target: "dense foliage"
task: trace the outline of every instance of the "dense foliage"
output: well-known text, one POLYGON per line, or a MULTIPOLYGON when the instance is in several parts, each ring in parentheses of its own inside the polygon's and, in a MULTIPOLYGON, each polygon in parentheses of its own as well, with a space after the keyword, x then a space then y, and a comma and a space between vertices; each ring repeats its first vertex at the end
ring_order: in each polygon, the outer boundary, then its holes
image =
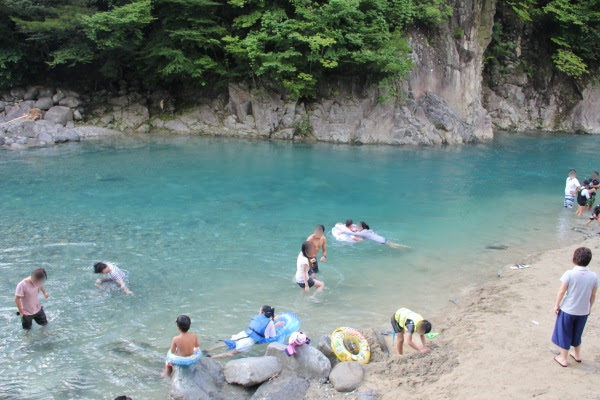
MULTIPOLYGON (((546 40, 552 52, 552 59, 557 69, 572 77, 580 77, 589 72, 591 66, 596 66, 600 58, 600 0, 504 0, 512 9, 518 18, 525 24, 530 24, 535 36, 546 40)), ((496 23, 494 30, 493 40, 488 52, 490 60, 497 60, 511 54, 516 47, 515 43, 506 39, 506 33, 502 29, 502 25, 496 23)))
POLYGON ((380 82, 404 76, 411 66, 405 32, 410 25, 417 24, 432 28, 447 21, 453 12, 444 0, 102 0, 0 0, 0 85, 7 87, 23 81, 42 81, 48 76, 78 76, 91 80, 140 78, 148 85, 220 85, 232 80, 244 80, 258 84, 274 84, 287 90, 293 96, 313 96, 319 79, 333 75, 358 76, 369 81, 380 82))

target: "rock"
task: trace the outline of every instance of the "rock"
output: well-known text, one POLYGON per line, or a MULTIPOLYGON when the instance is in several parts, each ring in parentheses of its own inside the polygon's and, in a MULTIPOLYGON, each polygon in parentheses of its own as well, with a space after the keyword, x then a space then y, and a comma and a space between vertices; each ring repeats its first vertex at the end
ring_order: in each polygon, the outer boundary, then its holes
POLYGON ((202 357, 199 362, 190 367, 179 367, 175 365, 171 385, 171 389, 167 398, 169 400, 224 400, 221 394, 225 383, 222 366, 215 361, 207 357, 202 357))
POLYGON ((66 133, 67 138, 69 141, 78 142, 80 141, 80 137, 76 130, 72 129, 68 129, 66 133))
POLYGON ((0 146, 4 145, 5 141, 5 138, 2 136, 0 136, 0 146))
POLYGON ((38 94, 38 88, 34 87, 31 87, 27 89, 24 94, 23 97, 24 100, 34 100, 37 98, 38 94))
POLYGON ((73 114, 73 116, 74 120, 79 121, 83 119, 82 114, 79 110, 75 110, 73 114))
POLYGON ((54 106, 54 102, 51 97, 41 97, 34 103, 34 107, 43 110, 48 110, 54 106))
POLYGON ((64 126, 67 122, 73 120, 73 112, 70 108, 63 106, 54 106, 47 111, 44 117, 44 119, 64 126))
POLYGON ((63 128, 62 125, 59 125, 47 120, 38 120, 37 122, 36 120, 33 128, 35 133, 38 135, 41 133, 44 133, 53 134, 57 132, 63 128))
POLYGON ((52 97, 54 104, 59 104, 60 100, 61 100, 66 97, 65 93, 59 89, 52 97))
POLYGON ((221 393, 222 399, 225 400, 250 400, 253 395, 256 391, 256 388, 249 388, 237 385, 225 384, 221 393))
POLYGON ((94 138, 103 137, 120 136, 123 134, 119 131, 93 126, 86 125, 82 126, 78 126, 74 129, 81 138, 94 138))
POLYGON ((15 100, 13 96, 7 91, 3 91, 1 95, 2 100, 6 102, 12 102, 15 100))
POLYGON ((27 137, 17 136, 15 139, 14 143, 21 145, 26 145, 28 143, 28 139, 27 137))
POLYGON ((250 357, 229 361, 225 366, 224 372, 226 381, 231 384, 236 384, 248 387, 257 385, 281 373, 282 367, 276 357, 269 356, 267 357, 250 357))
POLYGON ((38 99, 47 97, 48 98, 52 98, 53 94, 54 94, 54 90, 49 88, 42 88, 38 89, 38 99))
POLYGON ((306 379, 293 375, 283 375, 261 385, 251 399, 252 400, 303 400, 310 385, 306 379))
POLYGON ((75 123, 72 121, 70 121, 66 123, 65 128, 70 129, 74 128, 75 127, 75 123))
POLYGON ((70 96, 64 98, 59 101, 59 105, 71 108, 75 108, 82 104, 81 100, 75 97, 70 96))
POLYGON ((114 120, 114 124, 116 128, 122 131, 132 131, 145 132, 149 131, 149 112, 147 107, 141 104, 133 104, 113 112, 114 120))
POLYGON ((237 83, 233 83, 228 85, 229 97, 229 102, 227 107, 231 113, 236 116, 238 121, 243 123, 248 115, 252 114, 252 111, 250 99, 250 90, 246 84, 237 83))
POLYGON ((3 111, 5 108, 5 103, 4 101, 0 101, 0 111, 3 111))
POLYGON ((44 132, 42 132, 37 135, 37 140, 46 144, 49 144, 54 143, 54 140, 51 134, 44 132))
POLYGON ((329 359, 332 367, 339 363, 337 357, 333 351, 331 345, 331 335, 322 335, 319 340, 317 348, 329 359))
POLYGON ((22 150, 27 148, 27 146, 23 144, 14 142, 10 145, 10 149, 13 150, 22 150))
POLYGON ((65 131, 63 130, 61 130, 53 135, 54 141, 54 143, 64 143, 68 141, 69 140, 65 131))
POLYGON ((14 88, 10 90, 10 94, 14 99, 19 100, 24 100, 25 92, 26 91, 22 88, 14 88))
POLYGON ((389 354, 389 350, 385 341, 382 335, 376 330, 372 328, 368 328, 361 332, 365 338, 368 342, 370 347, 370 362, 376 362, 384 360, 384 354, 389 354))
POLYGON ((376 392, 372 390, 365 390, 367 391, 359 392, 358 395, 359 400, 375 400, 379 399, 380 395, 376 392))
POLYGON ((364 372, 363 368, 359 363, 353 362, 340 362, 332 370, 329 376, 329 380, 338 392, 350 392, 355 390, 362 383, 364 376, 364 372))
POLYGON ((279 343, 270 343, 267 349, 266 355, 276 357, 282 366, 283 372, 290 372, 304 378, 316 380, 320 382, 326 382, 329 376, 331 369, 331 364, 325 355, 315 348, 309 345, 304 345, 297 348, 295 356, 289 357, 285 352, 286 346, 279 343))

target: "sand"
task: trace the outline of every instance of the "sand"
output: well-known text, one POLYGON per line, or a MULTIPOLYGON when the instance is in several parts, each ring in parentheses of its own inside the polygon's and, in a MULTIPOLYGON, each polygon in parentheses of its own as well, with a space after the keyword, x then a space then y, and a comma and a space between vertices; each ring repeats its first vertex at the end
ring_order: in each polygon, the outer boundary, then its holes
POLYGON ((560 285, 559 279, 565 270, 572 268, 571 260, 574 249, 583 245, 591 248, 594 255, 590 268, 600 274, 600 238, 596 235, 587 239, 581 244, 547 252, 530 261, 530 269, 510 270, 508 266, 501 269, 501 275, 485 285, 471 290, 436 316, 426 316, 441 335, 431 341, 430 354, 422 355, 405 349, 405 356, 399 356, 391 346, 391 337, 385 337, 391 354, 384 354, 374 342, 374 359, 365 368, 365 379, 359 389, 349 394, 336 393, 330 385, 313 385, 306 398, 353 399, 371 400, 375 391, 381 400, 410 399, 524 399, 532 398, 551 399, 577 398, 582 399, 600 399, 600 299, 595 304, 587 323, 583 338, 581 365, 570 359, 568 368, 561 368, 552 358, 559 352, 551 341, 555 318, 553 308, 557 291, 560 285))

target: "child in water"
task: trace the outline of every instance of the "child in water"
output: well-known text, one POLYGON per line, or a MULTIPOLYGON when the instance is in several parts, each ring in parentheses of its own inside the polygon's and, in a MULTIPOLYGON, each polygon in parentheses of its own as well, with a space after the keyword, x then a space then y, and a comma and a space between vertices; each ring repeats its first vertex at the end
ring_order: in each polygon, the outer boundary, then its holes
POLYGON ((247 329, 231 337, 231 340, 225 340, 223 344, 214 347, 206 351, 206 353, 222 348, 226 347, 231 351, 213 356, 207 354, 208 357, 217 358, 221 358, 230 357, 242 352, 250 350, 253 345, 266 339, 272 338, 276 336, 276 327, 286 324, 283 322, 276 322, 275 309, 267 305, 260 307, 259 314, 252 318, 247 329))
POLYGON ((585 225, 588 226, 593 220, 597 220, 598 222, 598 226, 600 226, 600 205, 596 205, 589 219, 586 223, 585 225))
POLYGON ((589 180, 585 180, 583 183, 583 187, 578 191, 577 197, 578 209, 576 215, 578 216, 582 216, 593 193, 595 193, 595 189, 591 189, 589 180))
POLYGON ((314 279, 314 274, 313 265, 316 261, 317 250, 311 241, 307 241, 302 244, 301 251, 297 258, 297 268, 295 276, 296 283, 308 293, 310 292, 310 288, 314 286, 317 293, 322 292, 325 286, 324 282, 314 279))
POLYGON ((126 295, 132 296, 134 294, 127 288, 126 284, 127 276, 121 269, 116 266, 109 263, 99 262, 94 265, 94 272, 97 273, 108 274, 108 278, 102 278, 97 280, 96 283, 98 286, 104 282, 108 282, 112 281, 119 285, 126 295))
MULTIPOLYGON (((188 332, 191 325, 191 319, 185 315, 181 315, 177 318, 176 323, 180 334, 172 339, 171 347, 170 350, 172 354, 182 357, 190 357, 199 351, 199 341, 197 335, 194 333, 188 332)), ((169 362, 165 362, 165 369, 163 373, 163 376, 171 375, 173 368, 172 364, 169 362)))
POLYGON ((406 341, 409 346, 421 353, 427 353, 428 351, 425 335, 431 331, 432 327, 430 322, 426 320, 420 315, 406 308, 401 308, 392 316, 391 323, 395 334, 398 334, 398 338, 396 342, 396 347, 399 354, 403 354, 404 335, 406 332, 406 341), (415 333, 419 335, 422 345, 421 349, 414 343, 412 338, 415 333))
POLYGON ((566 181, 564 203, 564 208, 573 208, 573 204, 575 200, 576 195, 577 195, 580 184, 576 176, 576 172, 574 169, 570 169, 566 181))

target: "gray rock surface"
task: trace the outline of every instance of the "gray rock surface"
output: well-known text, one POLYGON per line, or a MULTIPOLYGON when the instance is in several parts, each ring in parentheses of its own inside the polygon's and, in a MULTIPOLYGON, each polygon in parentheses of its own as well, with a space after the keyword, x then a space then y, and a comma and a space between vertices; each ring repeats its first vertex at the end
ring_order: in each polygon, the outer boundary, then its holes
POLYGON ((75 108, 82 104, 81 100, 75 97, 69 96, 64 98, 59 101, 59 105, 71 108, 75 108))
POLYGON ((34 87, 29 87, 25 92, 23 96, 23 99, 27 101, 28 100, 35 100, 38 96, 38 88, 34 87))
POLYGON ((170 391, 167 398, 169 400, 217 400, 222 399, 221 393, 225 383, 222 366, 215 361, 207 357, 202 357, 199 362, 190 367, 174 367, 170 391))
POLYGON ((301 400, 305 398, 305 395, 310 385, 306 379, 293 375, 283 375, 261 385, 252 397, 251 400, 301 400))
POLYGON ((279 362, 276 357, 268 356, 263 357, 248 357, 230 361, 225 365, 224 372, 225 378, 228 383, 241 385, 247 387, 255 386, 279 374, 282 370, 282 366, 279 362))
POLYGON ((361 400, 376 400, 380 398, 380 395, 376 392, 372 390, 367 390, 358 393, 358 399, 361 400))
POLYGON ((359 363, 353 362, 340 362, 332 370, 329 376, 329 380, 338 392, 351 392, 358 388, 362 382, 364 377, 364 372, 363 368, 359 363))
POLYGON ((51 97, 41 97, 34 103, 34 107, 43 110, 48 110, 54 106, 54 103, 51 97))
POLYGON ((60 101, 61 100, 66 97, 66 95, 63 91, 59 89, 52 97, 52 99, 55 104, 58 104, 60 101))
POLYGON ((73 121, 73 112, 70 108, 62 106, 54 106, 47 111, 44 118, 44 119, 64 126, 68 121, 73 121))
POLYGON ((322 335, 320 338, 317 346, 318 350, 322 352, 330 361, 332 368, 340 362, 337 357, 333 351, 331 345, 331 335, 322 335))
POLYGON ((315 348, 309 345, 304 345, 296 348, 296 354, 289 358, 285 352, 286 346, 279 343, 270 343, 267 349, 266 355, 276 357, 282 366, 282 373, 292 373, 304 378, 318 381, 319 382, 326 382, 329 376, 331 369, 331 364, 325 355, 315 348))
POLYGON ((10 90, 10 96, 15 99, 18 100, 24 100, 25 93, 25 89, 21 88, 14 88, 10 90))

